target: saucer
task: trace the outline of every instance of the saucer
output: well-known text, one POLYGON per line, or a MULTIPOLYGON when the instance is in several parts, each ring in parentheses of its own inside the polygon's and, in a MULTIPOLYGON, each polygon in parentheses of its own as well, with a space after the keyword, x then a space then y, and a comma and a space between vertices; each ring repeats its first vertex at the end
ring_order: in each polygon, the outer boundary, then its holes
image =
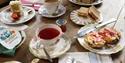
POLYGON ((75 4, 80 5, 88 6, 101 4, 103 1, 104 0, 94 0, 96 1, 90 4, 82 3, 83 2, 78 2, 75 0, 68 0, 71 2, 75 4))
POLYGON ((91 20, 91 19, 86 17, 82 17, 78 15, 78 10, 75 10, 71 12, 70 17, 70 18, 72 21, 73 22, 78 25, 85 25, 97 23, 101 23, 103 20, 102 14, 100 12, 100 16, 99 21, 95 22, 91 20))
MULTIPOLYGON (((61 55, 62 55, 67 52, 70 48, 71 44, 71 42, 67 37, 63 35, 60 39, 59 37, 59 42, 58 40, 57 44, 54 45, 49 47, 50 48, 46 48, 46 49, 49 54, 51 58, 55 58, 60 56, 61 55)), ((36 41, 35 40, 34 38, 33 38, 30 43, 29 45, 29 49, 32 54, 36 57, 43 59, 47 59, 47 58, 44 52, 43 48, 36 49, 36 45, 34 45, 36 41)))
MULTIPOLYGON (((53 15, 48 13, 46 8, 45 5, 42 5, 39 9, 38 11, 40 15, 41 14, 43 17, 54 18, 59 17, 63 15, 64 13, 65 15, 66 9, 63 5, 60 4, 59 7, 58 13, 59 11, 58 15, 53 16, 53 15)), ((50 10, 53 9, 52 7, 50 10)))
POLYGON ((0 13, 0 17, 1 17, 0 21, 4 23, 4 24, 13 25, 21 24, 26 22, 33 18, 35 15, 35 10, 33 8, 25 6, 23 6, 22 15, 19 20, 18 20, 14 22, 13 21, 12 17, 11 16, 12 12, 10 11, 10 7, 9 7, 5 9, 0 13))

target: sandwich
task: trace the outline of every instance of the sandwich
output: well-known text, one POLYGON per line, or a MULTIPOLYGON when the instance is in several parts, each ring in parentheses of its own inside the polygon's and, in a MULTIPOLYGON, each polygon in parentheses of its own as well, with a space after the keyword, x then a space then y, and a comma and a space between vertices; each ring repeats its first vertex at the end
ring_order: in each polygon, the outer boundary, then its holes
POLYGON ((94 21, 99 21, 100 16, 100 12, 93 6, 92 5, 89 9, 88 14, 88 18, 89 18, 94 21))
POLYGON ((89 9, 84 7, 81 7, 78 11, 78 15, 83 17, 87 17, 88 15, 88 13, 89 9))

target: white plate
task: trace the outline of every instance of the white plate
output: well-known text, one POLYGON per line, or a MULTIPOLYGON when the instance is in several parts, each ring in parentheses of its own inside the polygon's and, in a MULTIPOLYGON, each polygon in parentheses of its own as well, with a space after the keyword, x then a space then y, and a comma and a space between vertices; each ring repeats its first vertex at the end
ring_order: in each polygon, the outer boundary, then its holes
POLYGON ((100 20, 96 22, 94 22, 90 19, 86 17, 82 17, 78 15, 78 10, 73 10, 75 11, 72 11, 70 15, 70 19, 76 24, 81 25, 85 25, 93 23, 101 23, 103 20, 102 14, 100 12, 100 19, 99 17, 100 20))
POLYGON ((21 35, 22 40, 21 41, 19 44, 18 46, 17 44, 17 48, 21 46, 25 41, 26 39, 26 35, 24 31, 19 31, 21 35))
POLYGON ((35 15, 35 10, 33 8, 25 6, 23 6, 22 15, 19 20, 18 20, 14 22, 13 23, 13 19, 11 17, 12 12, 10 11, 10 7, 9 7, 5 9, 0 13, 0 17, 1 17, 0 21, 6 24, 13 25, 21 24, 26 22, 33 18, 35 15), (29 13, 29 11, 30 11, 30 12, 29 13))
MULTIPOLYGON (((100 54, 112 54, 116 53, 120 51, 124 48, 125 44, 125 38, 124 40, 125 37, 123 32, 118 29, 117 30, 121 32, 121 37, 119 41, 114 47, 107 49, 97 49, 93 48, 84 41, 84 37, 80 38, 77 38, 77 39, 81 46, 82 46, 86 49, 92 52, 100 54)), ((82 27, 78 32, 82 31, 84 28, 86 28, 86 27, 82 27)), ((90 24, 90 26, 91 26, 91 25, 90 24)), ((93 26, 93 25, 92 24, 92 26, 93 26)))
MULTIPOLYGON (((67 52, 70 48, 71 44, 71 42, 66 36, 62 36, 64 37, 61 37, 59 41, 56 45, 52 46, 51 45, 49 49, 47 49, 47 50, 50 55, 51 58, 55 58, 60 56, 61 55, 62 55, 67 52), (61 40, 61 41, 60 42, 60 40, 61 40)), ((32 39, 29 45, 29 49, 32 54, 37 57, 43 59, 47 59, 47 58, 42 48, 40 49, 33 48, 36 47, 36 44, 34 47, 34 45, 36 41, 33 40, 35 39, 32 39)))
POLYGON ((23 62, 15 61, 7 61, 5 62, 2 63, 21 63, 23 62))
MULTIPOLYGON (((26 38, 26 35, 24 31, 19 31, 15 30, 16 36, 15 37, 17 38, 12 38, 11 42, 12 41, 14 41, 10 43, 14 45, 12 46, 9 44, 8 46, 5 42, 6 46, 5 44, 6 48, 11 49, 13 49, 15 46, 17 48, 21 46, 24 42, 26 38), (10 48, 10 46, 11 46, 11 47, 10 48)), ((0 26, 2 31, 2 27, 4 29, 8 29, 8 27, 4 26, 0 26)), ((3 40, 3 42, 4 42, 4 41, 3 40)), ((8 42, 9 42, 9 41, 8 40, 8 42)), ((3 45, 4 45, 4 44, 3 43, 3 45)))
POLYGON ((96 1, 90 4, 82 3, 83 2, 78 2, 75 0, 68 0, 71 2, 75 4, 80 5, 88 6, 101 4, 103 1, 104 0, 94 0, 96 1))
MULTIPOLYGON (((59 7, 59 14, 55 16, 54 16, 50 14, 48 14, 48 13, 45 6, 43 4, 39 9, 38 11, 40 15, 41 14, 43 17, 54 18, 59 17, 63 15, 64 13, 65 15, 66 9, 63 5, 61 5, 59 7)), ((53 9, 53 8, 52 7, 52 9, 53 9)), ((50 10, 51 10, 51 9, 50 8, 50 10)))

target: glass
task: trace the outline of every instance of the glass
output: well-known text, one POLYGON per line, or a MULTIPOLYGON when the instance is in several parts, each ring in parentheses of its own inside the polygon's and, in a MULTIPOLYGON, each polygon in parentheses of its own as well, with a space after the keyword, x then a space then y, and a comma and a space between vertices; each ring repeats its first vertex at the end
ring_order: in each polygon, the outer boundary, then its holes
POLYGON ((64 19, 58 19, 56 22, 57 25, 61 27, 60 28, 62 29, 62 32, 66 32, 66 25, 67 21, 64 19))

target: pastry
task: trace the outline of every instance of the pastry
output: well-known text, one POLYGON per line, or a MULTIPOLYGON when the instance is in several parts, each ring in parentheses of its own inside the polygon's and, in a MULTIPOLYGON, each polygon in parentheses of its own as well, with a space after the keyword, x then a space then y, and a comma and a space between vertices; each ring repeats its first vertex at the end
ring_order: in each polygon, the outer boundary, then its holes
POLYGON ((105 45, 106 41, 101 38, 103 37, 96 32, 92 32, 90 33, 85 36, 85 40, 91 47, 96 48, 101 48, 105 45))
POLYGON ((87 17, 88 15, 88 10, 90 9, 83 7, 81 7, 78 11, 78 15, 80 16, 87 17))
POLYGON ((117 43, 120 38, 120 33, 115 30, 115 29, 108 28, 104 28, 100 30, 99 33, 99 34, 103 36, 103 38, 106 42, 108 44, 113 44, 117 43))

